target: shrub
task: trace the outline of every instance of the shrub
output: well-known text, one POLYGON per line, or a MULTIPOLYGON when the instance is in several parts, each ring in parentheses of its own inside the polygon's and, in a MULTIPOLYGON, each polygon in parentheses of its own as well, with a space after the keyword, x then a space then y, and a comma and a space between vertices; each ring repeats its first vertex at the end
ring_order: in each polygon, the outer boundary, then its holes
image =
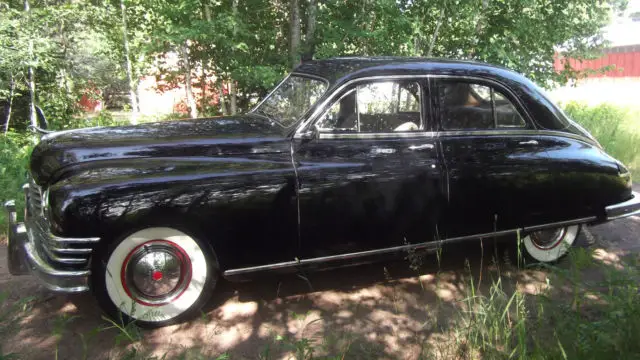
MULTIPOLYGON (((21 187, 26 182, 29 156, 36 140, 33 135, 10 132, 0 138, 0 199, 3 203, 8 200, 15 199, 18 208, 22 208, 24 204, 21 187)), ((6 228, 6 215, 4 211, 0 211, 0 227, 6 228)), ((18 211, 19 216, 23 211, 18 211)))
POLYGON ((608 153, 624 163, 629 167, 636 179, 640 178, 640 114, 625 108, 608 104, 603 104, 595 106, 589 106, 582 103, 570 102, 563 107, 568 116, 588 130, 598 140, 608 153))

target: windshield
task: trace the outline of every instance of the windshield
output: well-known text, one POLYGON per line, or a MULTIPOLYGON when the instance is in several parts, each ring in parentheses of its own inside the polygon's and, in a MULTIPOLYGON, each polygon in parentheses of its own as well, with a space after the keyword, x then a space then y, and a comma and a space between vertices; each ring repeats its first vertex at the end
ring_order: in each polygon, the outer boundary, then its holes
POLYGON ((254 113, 260 114, 278 122, 284 127, 288 127, 294 124, 324 93, 327 88, 327 84, 323 81, 308 77, 293 75, 287 78, 282 82, 276 88, 260 105, 253 110, 254 113))

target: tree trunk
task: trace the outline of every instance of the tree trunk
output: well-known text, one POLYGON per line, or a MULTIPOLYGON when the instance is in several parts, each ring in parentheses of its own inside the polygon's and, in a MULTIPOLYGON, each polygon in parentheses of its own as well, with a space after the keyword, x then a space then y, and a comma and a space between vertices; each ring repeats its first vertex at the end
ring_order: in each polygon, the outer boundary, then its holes
POLYGON ((427 53, 426 57, 431 57, 432 55, 433 48, 438 37, 440 28, 443 22, 445 13, 445 8, 443 7, 440 12, 438 20, 433 34, 431 39, 427 53))
POLYGON ((129 86, 130 102, 131 107, 132 111, 132 117, 131 121, 133 124, 137 123, 138 112, 139 110, 137 98, 136 93, 136 83, 133 76, 132 67, 130 56, 130 50, 128 40, 128 33, 127 26, 126 11, 125 0, 120 0, 121 14, 122 29, 123 37, 123 42, 125 61, 125 68, 128 82, 129 86))
POLYGON ((290 50, 290 67, 292 68, 296 67, 299 61, 300 33, 301 35, 300 22, 300 16, 299 5, 298 0, 290 0, 290 50))
POLYGON ((5 135, 7 134, 9 127, 11 118, 12 110, 12 106, 14 93, 15 85, 13 74, 10 74, 10 89, 8 101, 8 107, 6 111, 5 120, 5 127, 4 131, 5 135))
POLYGON ((482 6, 481 11, 476 22, 475 29, 475 36, 474 43, 471 49, 470 56, 472 58, 474 58, 482 36, 484 32, 483 19, 485 17, 486 11, 489 5, 489 0, 482 0, 482 6))
POLYGON ((204 59, 201 63, 201 112, 206 112, 206 103, 207 105, 206 98, 206 83, 207 85, 206 79, 205 62, 204 59))
POLYGON ((316 0, 309 0, 309 4, 307 10, 307 19, 305 39, 305 52, 302 58, 303 61, 308 61, 312 60, 315 52, 315 39, 316 21, 316 17, 317 7, 316 0))
MULTIPOLYGON (((233 116, 237 113, 237 86, 236 82, 232 79, 230 79, 229 84, 230 106, 230 111, 233 116)), ((232 10, 233 18, 237 20, 238 14, 238 0, 232 0, 232 10)), ((233 37, 234 41, 237 41, 236 37, 237 33, 236 27, 234 27, 233 32, 233 37)), ((233 55, 236 56, 236 54, 233 55)))
POLYGON ((235 115, 237 112, 237 87, 236 83, 232 78, 229 85, 230 105, 230 110, 232 115, 235 115))
POLYGON ((191 118, 198 118, 198 112, 196 103, 192 88, 191 67, 190 63, 189 54, 188 44, 186 41, 182 46, 182 53, 184 65, 185 77, 185 85, 187 101, 187 104, 189 108, 191 118))
MULTIPOLYGON (((29 60, 30 64, 28 68, 28 75, 29 99, 29 115, 31 126, 38 127, 37 117, 35 107, 35 75, 33 67, 31 63, 33 60, 33 40, 29 38, 28 48, 28 52, 29 60)), ((27 13, 27 17, 30 17, 30 5, 28 0, 24 0, 24 11, 27 13)))
POLYGON ((221 112, 224 115, 228 115, 228 114, 224 97, 224 87, 223 80, 220 79, 219 86, 219 100, 221 112))

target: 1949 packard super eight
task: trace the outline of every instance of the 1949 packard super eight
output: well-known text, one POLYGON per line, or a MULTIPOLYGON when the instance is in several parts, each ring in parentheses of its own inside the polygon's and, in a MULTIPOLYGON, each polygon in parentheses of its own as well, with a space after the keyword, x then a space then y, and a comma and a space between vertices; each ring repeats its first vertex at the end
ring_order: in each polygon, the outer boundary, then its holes
POLYGON ((293 270, 360 263, 416 249, 427 250, 455 242, 507 236, 522 242, 525 255, 537 262, 554 262, 561 258, 577 237, 580 227, 640 213, 640 195, 631 191, 631 175, 624 165, 607 154, 590 134, 563 114, 530 80, 509 70, 479 63, 409 58, 341 58, 302 63, 250 112, 239 116, 187 120, 109 128, 91 128, 45 134, 31 155, 29 183, 25 185, 26 206, 25 223, 17 223, 14 202, 5 204, 11 219, 8 260, 11 274, 34 274, 50 289, 62 292, 92 291, 106 312, 148 326, 162 326, 183 320, 195 314, 214 292, 218 278, 244 279, 260 271, 293 270))

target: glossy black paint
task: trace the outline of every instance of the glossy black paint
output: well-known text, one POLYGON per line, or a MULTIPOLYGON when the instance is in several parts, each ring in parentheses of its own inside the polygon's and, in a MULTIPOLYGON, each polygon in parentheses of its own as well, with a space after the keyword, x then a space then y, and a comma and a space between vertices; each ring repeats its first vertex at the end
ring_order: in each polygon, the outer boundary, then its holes
POLYGON ((100 236, 105 243, 145 226, 174 226, 187 229, 211 241, 223 270, 256 266, 286 261, 378 249, 454 237, 473 235, 593 216, 603 217, 604 206, 630 198, 630 181, 620 174, 620 164, 603 152, 587 134, 560 113, 528 79, 504 69, 477 63, 392 58, 318 60, 298 67, 294 72, 325 77, 330 85, 326 94, 307 112, 308 117, 333 93, 352 80, 377 76, 417 75, 426 92, 430 82, 423 75, 473 77, 497 83, 518 99, 530 124, 516 133, 438 133, 437 103, 422 103, 425 133, 383 137, 333 137, 316 134, 312 139, 293 136, 301 123, 286 129, 265 118, 251 113, 234 117, 189 120, 113 128, 84 129, 47 135, 32 153, 31 173, 37 183, 50 190, 50 220, 53 233, 70 237, 100 236))
POLYGON ((398 246, 407 243, 419 243, 434 239, 440 210, 443 203, 443 172, 438 159, 436 141, 432 138, 417 137, 412 139, 320 139, 298 145, 294 158, 300 165, 297 170, 300 181, 299 197, 300 201, 301 233, 303 244, 301 254, 304 258, 309 258, 398 246))

